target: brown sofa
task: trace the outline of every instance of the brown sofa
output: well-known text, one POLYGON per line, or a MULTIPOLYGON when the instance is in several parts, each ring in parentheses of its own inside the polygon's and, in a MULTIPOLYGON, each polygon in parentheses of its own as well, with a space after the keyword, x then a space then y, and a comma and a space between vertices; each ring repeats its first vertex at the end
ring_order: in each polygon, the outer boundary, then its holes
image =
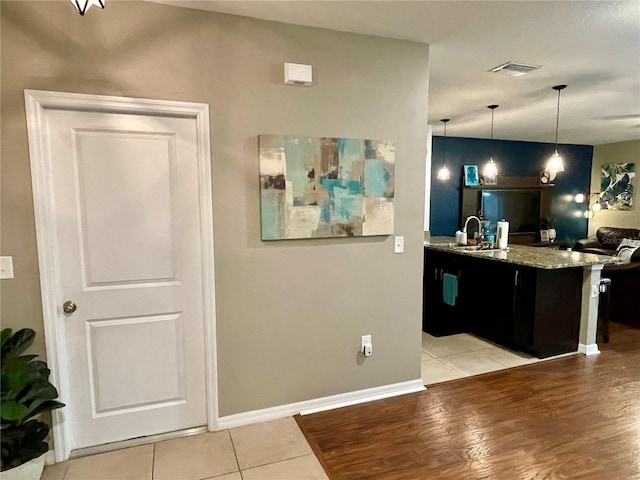
MULTIPOLYGON (((602 277, 611 278, 611 320, 629 324, 640 328, 640 248, 634 254, 630 263, 604 265, 602 277)), ((600 227, 597 231, 595 236, 577 242, 572 250, 587 253, 613 256, 618 253, 617 248, 622 239, 640 239, 640 229, 636 229, 609 227, 600 227)))

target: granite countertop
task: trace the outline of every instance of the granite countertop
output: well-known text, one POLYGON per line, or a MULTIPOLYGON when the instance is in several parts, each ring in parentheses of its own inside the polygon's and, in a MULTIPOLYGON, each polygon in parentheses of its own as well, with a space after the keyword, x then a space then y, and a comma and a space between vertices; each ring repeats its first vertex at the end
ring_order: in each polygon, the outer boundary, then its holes
POLYGON ((509 244, 507 251, 497 250, 487 250, 465 251, 452 248, 455 243, 455 239, 451 237, 432 237, 429 242, 424 243, 425 248, 429 248, 461 255, 465 255, 532 267, 544 269, 556 269, 588 266, 598 264, 617 263, 617 257, 599 255, 540 247, 532 247, 521 245, 509 244))

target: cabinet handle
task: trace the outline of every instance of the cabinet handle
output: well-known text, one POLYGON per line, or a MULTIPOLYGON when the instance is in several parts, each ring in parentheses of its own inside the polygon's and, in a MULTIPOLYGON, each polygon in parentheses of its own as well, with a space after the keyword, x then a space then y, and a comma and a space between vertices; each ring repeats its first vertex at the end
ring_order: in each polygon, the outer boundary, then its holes
POLYGON ((517 286, 518 286, 519 282, 519 272, 517 269, 515 272, 514 281, 514 285, 517 286))
POLYGON ((438 268, 436 268, 438 267, 434 268, 434 280, 438 280, 438 268))

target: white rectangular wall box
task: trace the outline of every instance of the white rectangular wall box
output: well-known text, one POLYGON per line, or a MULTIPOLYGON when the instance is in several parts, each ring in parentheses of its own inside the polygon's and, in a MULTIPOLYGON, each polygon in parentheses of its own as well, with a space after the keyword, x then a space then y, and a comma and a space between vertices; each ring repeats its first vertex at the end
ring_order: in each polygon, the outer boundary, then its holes
POLYGON ((0 259, 0 279, 10 279, 14 278, 12 258, 11 256, 2 256, 0 259))
POLYGON ((288 85, 310 86, 312 83, 312 66, 310 65, 290 63, 284 63, 284 83, 288 85))
POLYGON ((402 236, 396 236, 394 239, 394 253, 399 254, 404 252, 404 237, 402 236))

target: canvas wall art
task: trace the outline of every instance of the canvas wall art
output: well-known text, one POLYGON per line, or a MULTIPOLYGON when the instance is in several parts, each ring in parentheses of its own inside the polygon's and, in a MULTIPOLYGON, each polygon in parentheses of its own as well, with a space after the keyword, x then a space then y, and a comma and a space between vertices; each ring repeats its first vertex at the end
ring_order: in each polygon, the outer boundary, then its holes
POLYGON ((607 164, 602 166, 600 202, 603 209, 624 210, 631 210, 633 207, 634 183, 635 175, 635 163, 621 163, 619 164, 607 164))
POLYGON ((394 141, 341 138, 268 135, 259 135, 261 212, 261 231, 263 240, 269 240, 384 235, 392 234, 394 226, 394 180, 395 146, 394 141))
POLYGON ((463 165, 464 183, 465 186, 479 186, 479 176, 478 169, 477 165, 463 165))

